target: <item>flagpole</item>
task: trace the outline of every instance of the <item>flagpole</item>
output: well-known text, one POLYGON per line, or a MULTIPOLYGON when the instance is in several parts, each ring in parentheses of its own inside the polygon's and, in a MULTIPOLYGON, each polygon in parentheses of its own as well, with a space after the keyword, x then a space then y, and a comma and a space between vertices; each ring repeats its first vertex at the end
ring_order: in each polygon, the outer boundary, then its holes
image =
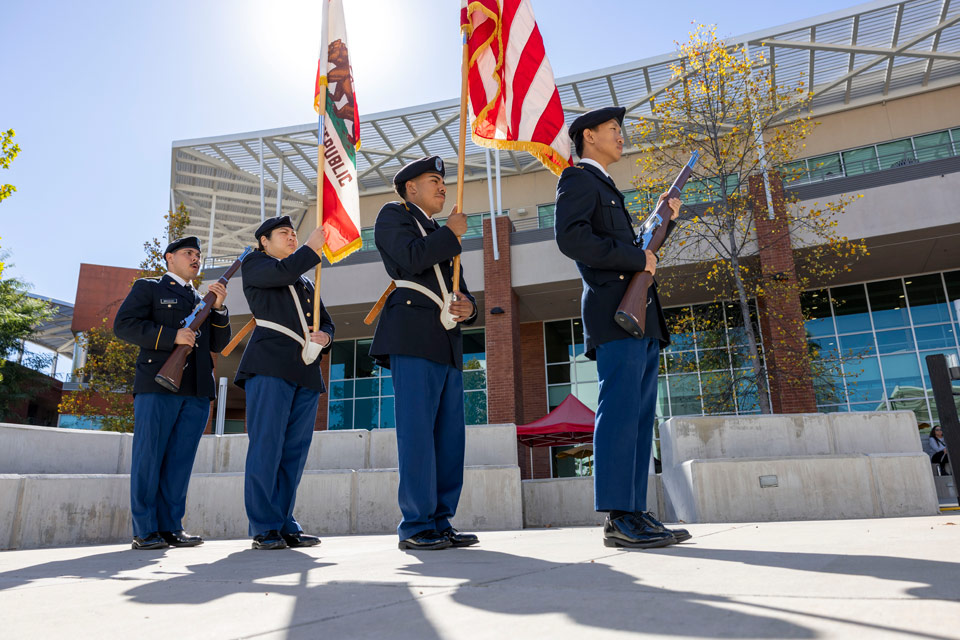
MULTIPOLYGON (((323 198, 324 160, 323 143, 325 132, 326 88, 324 88, 324 94, 320 101, 319 132, 318 137, 317 202, 316 224, 318 228, 322 227, 323 219, 323 198)), ((313 303, 313 332, 319 331, 321 269, 322 263, 322 247, 317 251, 321 258, 321 261, 317 263, 315 271, 315 287, 313 303)))
MULTIPOLYGON (((459 213, 463 213, 463 191, 465 168, 465 150, 467 123, 468 75, 469 56, 466 31, 463 31, 462 72, 459 135, 457 181, 457 190, 456 209, 459 213)), ((453 272, 453 289, 455 293, 460 291, 460 254, 454 257, 453 272)))

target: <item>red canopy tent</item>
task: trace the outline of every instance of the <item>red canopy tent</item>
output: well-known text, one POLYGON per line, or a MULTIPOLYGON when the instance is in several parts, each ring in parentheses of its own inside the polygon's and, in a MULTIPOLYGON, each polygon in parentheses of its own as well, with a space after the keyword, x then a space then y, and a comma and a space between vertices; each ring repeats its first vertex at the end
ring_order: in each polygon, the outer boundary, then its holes
POLYGON ((595 413, 571 394, 566 397, 562 403, 544 417, 528 424, 517 426, 518 443, 532 447, 559 446, 591 443, 593 438, 595 413))

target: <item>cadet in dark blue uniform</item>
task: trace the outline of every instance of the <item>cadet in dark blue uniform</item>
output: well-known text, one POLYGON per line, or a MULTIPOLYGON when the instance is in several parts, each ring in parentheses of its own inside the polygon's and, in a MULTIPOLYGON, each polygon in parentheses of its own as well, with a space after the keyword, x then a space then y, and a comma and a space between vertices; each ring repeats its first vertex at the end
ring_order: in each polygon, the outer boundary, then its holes
POLYGON ((217 295, 213 310, 197 334, 181 325, 200 300, 189 281, 197 277, 201 263, 200 246, 197 237, 187 237, 169 244, 163 253, 169 270, 161 279, 145 278, 137 280, 115 316, 114 331, 118 337, 140 347, 133 390, 135 421, 131 468, 131 507, 134 536, 133 549, 154 549, 172 546, 195 546, 203 543, 202 538, 184 533, 182 524, 189 478, 200 439, 208 421, 211 401, 216 393, 211 352, 219 352, 228 344, 231 334, 227 311, 223 304, 227 289, 217 281, 208 287, 217 295), (154 378, 178 343, 196 347, 187 359, 179 391, 173 394, 155 382, 154 378))
POLYGON ((411 162, 396 174, 393 185, 404 202, 387 203, 379 212, 375 225, 375 241, 387 272, 398 288, 386 300, 369 353, 383 366, 391 369, 395 394, 396 432, 398 444, 400 481, 398 497, 402 520, 398 527, 400 549, 438 549, 453 546, 468 546, 479 542, 475 535, 458 532, 449 522, 456 512, 463 481, 465 434, 460 323, 473 324, 478 310, 461 274, 458 299, 452 300, 452 259, 462 251, 458 238, 467 231, 466 217, 454 210, 442 227, 431 218, 442 211, 445 200, 443 160, 435 156, 411 162), (441 311, 451 314, 442 322, 441 311))
MULTIPOLYGON (((655 273, 657 256, 637 246, 631 218, 624 205, 624 198, 605 168, 620 159, 624 140, 621 131, 625 109, 612 107, 593 111, 576 118, 569 130, 581 163, 564 171, 558 182, 555 225, 556 239, 561 252, 575 260, 583 280, 582 313, 587 358, 596 359, 600 388, 594 440, 595 509, 608 513, 604 528, 604 542, 606 546, 659 547, 691 537, 682 529, 668 530, 647 511, 646 498, 658 386, 657 381, 660 348, 669 344, 669 335, 654 284, 649 290, 645 337, 634 339, 614 321, 615 312, 635 272, 646 270, 655 273)), ((675 197, 668 202, 673 212, 671 227, 682 203, 675 197)))
POLYGON ((286 547, 312 546, 321 543, 318 537, 305 534, 293 515, 297 489, 301 479, 313 433, 320 394, 326 391, 320 368, 321 352, 329 350, 333 340, 334 324, 321 303, 319 331, 312 332, 314 284, 301 275, 318 265, 324 239, 322 228, 315 229, 301 248, 288 215, 264 221, 255 233, 258 249, 245 259, 241 268, 244 293, 257 324, 240 362, 235 383, 246 390, 246 425, 249 439, 244 490, 245 503, 254 549, 278 549, 286 547))

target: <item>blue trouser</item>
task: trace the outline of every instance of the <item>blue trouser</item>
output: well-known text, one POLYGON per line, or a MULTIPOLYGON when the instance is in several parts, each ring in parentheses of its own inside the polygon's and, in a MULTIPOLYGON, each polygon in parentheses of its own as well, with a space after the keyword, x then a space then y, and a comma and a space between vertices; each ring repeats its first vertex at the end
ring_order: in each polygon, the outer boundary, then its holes
POLYGON ((134 536, 143 537, 157 531, 177 531, 183 529, 181 521, 185 512, 187 488, 199 442, 209 417, 210 401, 207 397, 183 396, 165 393, 139 393, 134 398, 134 433, 131 462, 131 509, 134 536))
POLYGON ((297 489, 301 479, 313 434, 320 393, 276 377, 256 375, 245 382, 247 414, 246 423, 249 441, 245 470, 244 495, 250 535, 255 536, 274 529, 283 533, 301 533, 302 528, 293 516, 297 489))
POLYGON ((597 365, 600 384, 598 409, 595 420, 594 455, 595 509, 599 511, 621 510, 631 512, 646 511, 647 486, 657 399, 659 340, 652 338, 625 338, 600 345, 597 349, 597 365))
POLYGON ((463 478, 465 439, 464 404, 462 373, 459 369, 422 358, 402 355, 390 355, 395 397, 396 432, 398 445, 400 479, 398 497, 402 520, 397 529, 400 539, 406 539, 422 531, 446 529, 455 513, 462 488, 463 478))

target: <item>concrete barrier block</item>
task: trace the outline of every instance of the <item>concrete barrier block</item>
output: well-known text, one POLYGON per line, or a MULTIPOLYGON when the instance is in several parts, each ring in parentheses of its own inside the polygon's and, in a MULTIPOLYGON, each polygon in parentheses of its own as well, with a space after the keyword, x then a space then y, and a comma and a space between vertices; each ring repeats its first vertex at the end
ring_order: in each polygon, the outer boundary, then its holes
POLYGON ((878 491, 882 517, 926 516, 939 514, 939 504, 935 484, 930 469, 928 456, 922 452, 914 453, 874 454, 867 455, 878 491))
POLYGON ((660 428, 664 467, 678 465, 688 460, 700 460, 751 457, 827 455, 832 453, 833 444, 827 416, 819 414, 793 414, 793 415, 677 417, 667 420, 660 428))
POLYGON ((454 525, 460 530, 510 530, 523 528, 522 499, 519 466, 515 465, 471 467, 465 467, 463 488, 456 515, 453 519, 454 525))
POLYGON ((15 474, 1 474, 0 479, 0 514, 5 514, 5 517, 0 518, 0 549, 13 549, 15 544, 14 535, 19 527, 19 496, 22 486, 23 477, 15 474))
POLYGON ((860 455, 816 456, 792 458, 761 458, 730 460, 692 460, 664 471, 663 478, 665 494, 670 501, 676 518, 688 522, 748 522, 875 517, 882 515, 868 457, 860 455))
POLYGON ((396 434, 394 429, 376 429, 369 432, 369 448, 368 469, 394 469, 398 468, 398 458, 396 434))
POLYGON ((192 469, 192 474, 204 474, 215 473, 217 470, 218 446, 218 442, 221 436, 211 435, 205 435, 200 438, 192 469))
POLYGON ((889 412, 858 412, 829 414, 828 419, 832 429, 836 454, 857 453, 865 454, 896 453, 910 453, 922 451, 915 414, 911 411, 891 411, 889 412))
POLYGON ((340 535, 352 533, 352 518, 353 498, 356 470, 317 470, 305 472, 299 487, 294 512, 295 517, 307 533, 318 535, 340 535))
POLYGON ((598 525, 603 523, 605 514, 594 510, 594 483, 592 477, 579 477, 524 480, 522 482, 523 510, 523 527, 578 526, 598 525))
POLYGON ((243 489, 244 476, 242 472, 231 472, 215 474, 200 474, 192 477, 189 486, 186 505, 186 511, 183 522, 185 529, 190 533, 208 538, 230 539, 248 537, 248 522, 244 506, 243 489))
POLYGON ((938 500, 947 501, 947 500, 955 502, 957 499, 957 491, 955 479, 955 476, 933 476, 936 488, 938 500))
POLYGON ((117 471, 122 437, 121 433, 6 424, 0 424, 0 473, 31 474, 95 473, 112 474, 117 471))
POLYGON ((116 474, 130 474, 131 466, 133 442, 134 437, 132 433, 122 433, 120 440, 120 450, 118 462, 116 470, 116 474))
POLYGON ((373 534, 394 532, 401 519, 401 515, 397 501, 397 494, 399 483, 399 471, 395 469, 368 469, 357 471, 356 476, 355 524, 354 533, 373 534))
POLYGON ((366 430, 335 430, 314 432, 306 463, 306 470, 343 469, 359 469, 366 468, 368 463, 368 449, 370 438, 370 432, 366 430))
POLYGON ((247 434, 230 434, 217 437, 217 461, 215 469, 215 473, 232 473, 244 471, 249 441, 247 434))
POLYGON ((466 426, 465 466, 495 465, 517 465, 517 443, 516 426, 512 424, 466 426))
POLYGON ((22 549, 66 545, 130 542, 132 532, 130 516, 129 475, 84 474, 64 474, 60 475, 26 475, 23 479, 23 497, 20 504, 19 539, 13 541, 15 546, 22 549))

